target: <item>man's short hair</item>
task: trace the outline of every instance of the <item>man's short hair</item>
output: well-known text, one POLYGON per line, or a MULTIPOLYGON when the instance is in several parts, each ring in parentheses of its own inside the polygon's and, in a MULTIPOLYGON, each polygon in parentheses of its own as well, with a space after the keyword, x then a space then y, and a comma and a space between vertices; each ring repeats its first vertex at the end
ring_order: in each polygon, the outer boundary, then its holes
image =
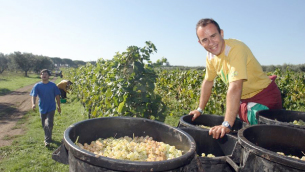
POLYGON ((218 24, 214 19, 210 18, 204 18, 200 20, 199 20, 196 26, 196 34, 198 38, 197 31, 199 27, 204 27, 208 25, 209 24, 214 24, 216 27, 219 33, 221 33, 221 30, 218 24))
POLYGON ((49 70, 47 69, 43 69, 42 71, 41 69, 41 74, 46 73, 44 72, 48 73, 49 76, 51 76, 51 74, 49 70))

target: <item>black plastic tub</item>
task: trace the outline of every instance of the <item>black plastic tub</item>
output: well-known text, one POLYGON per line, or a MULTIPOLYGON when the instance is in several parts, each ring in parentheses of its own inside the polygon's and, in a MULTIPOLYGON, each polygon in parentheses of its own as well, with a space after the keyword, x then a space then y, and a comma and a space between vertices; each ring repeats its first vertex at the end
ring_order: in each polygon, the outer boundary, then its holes
MULTIPOLYGON (((193 161, 195 156, 196 144, 194 140, 190 135, 183 131, 160 122, 142 118, 122 117, 107 117, 103 118, 98 118, 81 121, 68 127, 64 133, 64 146, 67 150, 69 159, 68 161, 70 171, 176 171, 174 170, 180 171, 193 161), (117 138, 127 136, 131 137, 136 136, 148 136, 153 137, 154 140, 163 142, 174 146, 183 151, 183 156, 169 160, 153 162, 120 160, 109 158, 103 156, 97 157, 92 153, 80 148, 74 144, 77 138, 79 143, 90 143, 100 138, 116 137, 117 138)), ((61 158, 52 158, 63 163, 68 162, 63 160, 58 160, 61 158)), ((62 148, 58 148, 57 152, 53 152, 58 155, 62 148)))
POLYGON ((238 135, 239 142, 242 148, 241 151, 241 161, 239 171, 281 171, 298 172, 305 171, 305 161, 300 160, 281 155, 276 152, 281 152, 287 155, 292 155, 297 156, 300 158, 305 155, 301 152, 305 152, 305 130, 286 126, 272 125, 260 124, 262 125, 255 125, 247 127, 243 129, 239 130, 238 135))
MULTIPOLYGON (((203 130, 210 130, 208 129, 199 127, 198 125, 202 125, 206 126, 211 127, 218 125, 221 125, 224 120, 224 116, 213 115, 207 114, 202 114, 193 121, 192 120, 193 115, 185 115, 180 118, 179 122, 178 127, 186 127, 195 128, 203 130)), ((234 125, 232 126, 232 130, 230 134, 237 136, 237 131, 244 127, 250 125, 246 123, 239 119, 236 119, 234 125)))
POLYGON ((189 128, 181 127, 180 129, 186 132, 191 135, 194 139, 196 143, 196 152, 201 163, 204 172, 216 172, 214 171, 228 172, 237 171, 227 162, 228 158, 235 163, 239 164, 240 158, 240 145, 236 142, 238 142, 238 138, 231 135, 226 135, 222 138, 218 139, 214 139, 209 135, 207 130, 201 130, 197 128, 189 128), (212 154, 216 157, 209 158, 211 157, 207 157, 208 154, 212 154), (206 157, 201 157, 202 152, 206 154, 206 157))
POLYGON ((305 121, 305 112, 296 111, 282 110, 261 110, 262 111, 258 111, 256 114, 258 120, 258 124, 271 124, 282 125, 299 128, 304 129, 305 129, 305 126, 303 125, 296 125, 289 122, 293 122, 295 120, 301 120, 305 121))

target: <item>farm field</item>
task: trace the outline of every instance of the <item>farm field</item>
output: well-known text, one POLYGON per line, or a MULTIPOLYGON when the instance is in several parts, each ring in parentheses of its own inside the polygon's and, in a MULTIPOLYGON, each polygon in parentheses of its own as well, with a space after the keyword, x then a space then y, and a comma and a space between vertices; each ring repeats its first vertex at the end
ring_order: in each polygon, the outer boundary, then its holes
MULTIPOLYGON (((89 118, 112 116, 125 116, 144 117, 161 121, 165 121, 167 116, 178 117, 188 113, 193 110, 198 108, 201 84, 205 75, 205 70, 197 70, 193 69, 187 70, 180 70, 179 68, 168 70, 164 69, 150 61, 150 54, 155 51, 155 46, 148 41, 145 47, 142 48, 134 46, 129 47, 126 52, 119 53, 111 60, 99 59, 96 64, 88 64, 79 68, 66 70, 64 75, 73 82, 73 93, 77 95, 85 109, 89 118)), ((293 71, 288 67, 285 69, 274 68, 276 69, 267 73, 268 76, 275 75, 277 76, 276 82, 281 92, 283 105, 286 110, 305 111, 305 73, 301 71, 293 71)), ((208 114, 223 115, 225 111, 225 103, 227 87, 218 76, 215 80, 211 96, 207 105, 204 111, 208 114)), ((175 123, 168 122, 172 125, 175 123)))
POLYGON ((39 75, 35 74, 29 74, 29 76, 25 78, 23 73, 15 73, 9 72, 5 72, 0 75, 0 96, 3 95, 4 95, 19 88, 35 83, 40 79, 39 75))
MULTIPOLYGON (((54 140, 50 148, 45 148, 43 144, 43 132, 38 112, 30 111, 17 123, 16 128, 22 128, 26 134, 5 138, 13 140, 12 146, 0 147, 0 171, 68 171, 68 166, 55 161, 50 157, 56 148, 60 145, 64 130, 70 125, 76 122, 90 118, 109 116, 110 109, 114 112, 115 116, 136 116, 129 111, 137 111, 134 109, 128 109, 124 106, 133 101, 125 96, 120 97, 120 89, 117 90, 117 95, 113 96, 107 87, 103 85, 104 81, 100 79, 110 79, 102 75, 101 66, 95 66, 90 65, 85 68, 71 69, 64 72, 65 79, 69 79, 74 82, 72 94, 68 94, 68 103, 62 105, 62 114, 56 113, 53 136, 54 140), (104 101, 110 108, 101 106, 100 101, 104 101), (117 102, 110 101, 109 97, 116 97, 117 102), (107 100, 102 97, 97 95, 104 95, 109 96, 107 100), (124 103, 122 100, 130 100, 124 103)), ((144 88, 139 85, 131 90, 139 96, 144 96, 141 91, 146 90, 152 91, 148 94, 152 97, 146 97, 147 102, 151 103, 151 107, 163 107, 156 109, 151 109, 147 112, 145 108, 139 110, 136 117, 144 117, 160 121, 173 126, 177 126, 180 117, 191 110, 196 108, 198 104, 200 84, 204 75, 204 71, 192 70, 181 70, 177 69, 171 70, 164 70, 160 69, 153 70, 156 72, 149 75, 155 76, 155 84, 151 85, 148 82, 142 85, 150 86, 154 89, 144 88), (156 114, 150 113, 155 110, 156 114), (136 89, 140 87, 140 91, 136 89)), ((278 76, 277 82, 282 92, 284 107, 289 110, 304 111, 304 73, 299 72, 275 70, 274 72, 270 72, 269 76, 274 74, 278 76)), ((222 115, 224 111, 224 100, 225 94, 222 93, 226 86, 222 84, 222 81, 217 80, 213 90, 216 93, 207 106, 206 113, 218 115, 222 115)), ((118 80, 124 87, 125 80, 118 80)), ((126 87, 124 92, 128 92, 128 87, 126 87)), ((56 84, 61 79, 56 79, 56 84)), ((111 91, 118 88, 112 87, 111 91)), ((110 74, 108 71, 104 74, 110 74)), ((27 84, 32 82, 27 81, 27 84)), ((115 85, 107 84, 111 86, 115 85)))
POLYGON ((45 148, 43 141, 44 135, 43 130, 41 126, 41 121, 38 112, 30 111, 16 124, 15 128, 20 128, 25 131, 24 135, 18 135, 14 137, 8 137, 5 139, 12 139, 13 141, 11 146, 0 147, 0 171, 48 171, 61 172, 68 171, 69 167, 66 165, 59 163, 55 161, 51 158, 52 154, 61 143, 63 137, 63 133, 66 128, 70 125, 77 122, 85 119, 85 116, 83 116, 83 108, 75 98, 71 97, 67 103, 62 105, 62 113, 60 114, 56 112, 54 121, 53 136, 53 140, 54 140, 49 148, 45 148))

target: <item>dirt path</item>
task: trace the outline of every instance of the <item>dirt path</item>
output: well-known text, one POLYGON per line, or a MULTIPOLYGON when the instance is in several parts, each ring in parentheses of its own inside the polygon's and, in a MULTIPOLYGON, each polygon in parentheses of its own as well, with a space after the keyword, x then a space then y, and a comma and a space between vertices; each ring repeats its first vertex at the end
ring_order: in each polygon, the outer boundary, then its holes
MULTIPOLYGON (((9 94, 2 96, 0 96, 0 115, 0 128, 0 147, 7 146, 11 145, 11 144, 15 135, 22 135, 25 131, 21 128, 15 128, 17 122, 25 115, 27 111, 31 110, 31 96, 29 95, 32 88, 35 84, 32 84, 19 89, 9 94)), ((53 83, 56 79, 55 77, 52 79, 53 83)))

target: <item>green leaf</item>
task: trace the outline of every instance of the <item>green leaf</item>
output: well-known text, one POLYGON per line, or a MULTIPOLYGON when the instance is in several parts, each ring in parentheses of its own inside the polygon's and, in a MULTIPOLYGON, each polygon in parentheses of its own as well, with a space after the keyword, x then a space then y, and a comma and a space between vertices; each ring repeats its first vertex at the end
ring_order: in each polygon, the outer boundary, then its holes
POLYGON ((123 109, 125 105, 125 102, 124 101, 120 103, 118 107, 118 110, 116 110, 120 113, 122 113, 123 109))
POLYGON ((111 88, 108 88, 105 94, 106 98, 110 98, 112 95, 112 93, 111 88))
POLYGON ((136 71, 134 72, 139 73, 144 71, 144 67, 143 64, 139 63, 141 62, 135 61, 133 64, 133 66, 136 71))

